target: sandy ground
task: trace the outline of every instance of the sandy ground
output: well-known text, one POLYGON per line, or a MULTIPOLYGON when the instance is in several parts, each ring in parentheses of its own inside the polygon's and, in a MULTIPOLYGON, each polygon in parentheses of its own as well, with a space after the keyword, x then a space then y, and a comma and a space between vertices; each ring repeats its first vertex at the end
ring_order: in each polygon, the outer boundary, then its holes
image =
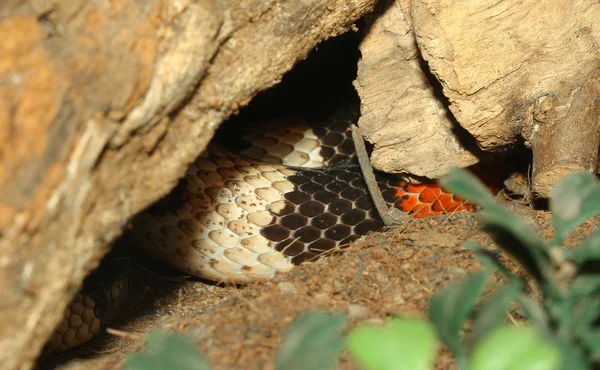
MULTIPOLYGON (((151 260, 139 253, 132 252, 133 277, 132 294, 120 320, 112 326, 115 330, 70 353, 45 359, 40 364, 39 369, 118 369, 124 357, 142 348, 144 333, 155 327, 181 333, 191 340, 216 369, 273 369, 273 358, 284 331, 298 314, 315 310, 348 314, 352 326, 364 322, 380 323, 386 318, 397 315, 424 317, 430 296, 449 282, 458 281, 482 266, 464 246, 465 241, 473 241, 490 249, 496 249, 490 238, 478 230, 475 215, 462 212, 452 215, 418 220, 412 219, 401 225, 380 233, 375 233, 355 243, 347 252, 299 267, 272 280, 243 287, 221 287, 192 279, 151 260)), ((532 210, 529 205, 507 200, 502 194, 499 199, 529 220, 548 238, 552 236, 549 212, 532 210)), ((441 369, 453 368, 453 361, 442 348, 436 366, 441 369)), ((578 239, 600 224, 597 219, 585 224, 573 239, 578 239)), ((357 368, 344 353, 337 366, 341 369, 357 368)), ((490 275, 491 288, 502 280, 496 275, 490 275)), ((502 253, 501 258, 518 270, 502 253)))

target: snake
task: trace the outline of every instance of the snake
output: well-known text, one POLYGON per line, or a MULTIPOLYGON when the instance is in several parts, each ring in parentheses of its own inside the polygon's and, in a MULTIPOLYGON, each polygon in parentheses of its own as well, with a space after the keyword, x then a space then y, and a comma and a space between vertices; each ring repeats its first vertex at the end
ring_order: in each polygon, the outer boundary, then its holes
MULTIPOLYGON (((134 218, 131 229, 125 234, 128 242, 151 256, 195 277, 223 284, 244 284, 263 279, 269 279, 298 265, 347 248, 360 237, 381 229, 383 225, 369 193, 357 161, 350 128, 358 119, 357 112, 344 112, 331 115, 325 122, 315 122, 301 117, 289 120, 284 126, 280 120, 260 121, 232 131, 222 130, 190 167, 171 193, 134 218)), ((108 288, 84 287, 67 309, 63 320, 47 344, 48 352, 61 352, 88 341, 114 320, 127 294, 127 283, 123 273, 108 282, 108 288)), ((474 211, 475 206, 443 189, 434 181, 417 182, 395 175, 376 173, 376 180, 384 200, 389 207, 395 207, 413 217, 418 218, 462 211, 474 211)))

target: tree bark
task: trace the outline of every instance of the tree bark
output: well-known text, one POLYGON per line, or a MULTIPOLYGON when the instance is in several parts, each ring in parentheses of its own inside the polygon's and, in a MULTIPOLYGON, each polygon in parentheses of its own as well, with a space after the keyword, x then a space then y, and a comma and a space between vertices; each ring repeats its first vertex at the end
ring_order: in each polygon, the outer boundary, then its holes
POLYGON ((481 148, 488 151, 500 151, 522 141, 533 149, 533 189, 539 196, 548 197, 556 180, 573 170, 594 171, 593 164, 597 161, 599 136, 597 107, 598 99, 597 77, 593 77, 600 69, 600 28, 597 21, 600 17, 600 3, 592 0, 561 1, 507 0, 490 3, 486 1, 455 2, 443 0, 413 0, 413 14, 418 45, 432 72, 441 83, 450 103, 450 110, 459 122, 475 139, 481 148))
POLYGON ((371 160, 373 166, 381 171, 437 178, 447 173, 452 166, 465 167, 477 162, 477 158, 469 149, 477 151, 477 147, 465 142, 457 133, 458 125, 448 110, 447 103, 441 93, 441 87, 434 77, 428 74, 426 65, 421 56, 415 38, 410 0, 387 0, 380 1, 375 12, 367 17, 367 33, 360 46, 362 57, 358 67, 358 75, 354 84, 361 98, 361 115, 359 125, 367 140, 374 145, 371 160))
POLYGON ((532 120, 527 123, 528 127, 524 134, 533 152, 532 190, 539 196, 546 198, 550 196, 556 182, 561 178, 574 171, 582 171, 593 173, 597 172, 598 150, 600 143, 600 70, 579 81, 574 81, 573 91, 562 101, 553 94, 540 97, 533 108, 532 120))
POLYGON ((600 4, 592 0, 563 1, 505 0, 491 4, 487 1, 456 2, 443 0, 388 0, 380 2, 375 15, 369 17, 366 37, 361 45, 362 58, 355 84, 362 101, 362 115, 359 125, 374 147, 371 159, 375 167, 387 172, 403 172, 433 178, 443 175, 453 166, 467 167, 485 156, 485 152, 503 152, 523 143, 533 150, 532 188, 539 196, 547 197, 558 179, 573 170, 594 171, 598 156, 599 130, 597 76, 600 66, 600 29, 596 21, 600 16, 600 4))
POLYGON ((88 2, 80 0, 62 0, 52 2, 7 0, 0 7, 0 126, 0 328, 0 366, 4 369, 29 369, 86 274, 95 267, 131 216, 168 192, 204 147, 220 122, 249 102, 256 93, 277 83, 283 74, 322 40, 348 31, 357 19, 372 9, 375 0, 213 1, 209 0, 88 2))

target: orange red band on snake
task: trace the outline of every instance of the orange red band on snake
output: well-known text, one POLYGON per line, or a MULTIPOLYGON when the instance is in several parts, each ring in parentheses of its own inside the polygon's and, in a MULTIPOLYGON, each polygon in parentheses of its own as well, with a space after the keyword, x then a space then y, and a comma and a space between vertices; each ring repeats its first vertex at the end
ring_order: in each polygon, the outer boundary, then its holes
POLYGON ((473 204, 467 202, 462 198, 444 190, 436 183, 432 183, 412 184, 402 180, 398 181, 399 188, 396 188, 395 197, 403 200, 396 205, 401 211, 406 212, 417 218, 421 218, 429 216, 437 216, 446 213, 452 213, 460 211, 475 211, 477 207, 473 204))

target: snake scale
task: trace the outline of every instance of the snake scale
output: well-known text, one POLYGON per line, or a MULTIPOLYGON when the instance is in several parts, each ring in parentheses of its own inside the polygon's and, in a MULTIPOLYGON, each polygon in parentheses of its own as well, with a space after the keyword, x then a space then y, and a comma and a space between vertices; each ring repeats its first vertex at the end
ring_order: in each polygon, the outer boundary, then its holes
MULTIPOLYGON (((234 134, 226 133, 224 139, 214 141, 189 168, 184 177, 172 193, 135 218, 131 230, 127 235, 129 242, 138 248, 186 273, 219 283, 245 283, 274 276, 277 272, 286 271, 297 265, 333 251, 344 249, 353 241, 383 226, 371 199, 357 163, 349 126, 359 118, 355 112, 333 115, 323 125, 298 120, 282 126, 279 122, 261 122, 234 134)), ((122 274, 103 289, 84 289, 70 305, 61 324, 55 331, 47 347, 51 351, 62 351, 89 340, 116 316, 113 302, 122 302, 127 292, 127 283, 122 274)), ((473 206, 443 190, 434 183, 412 183, 396 176, 377 174, 376 179, 386 203, 416 217, 422 217, 463 210, 473 210, 473 206)))

